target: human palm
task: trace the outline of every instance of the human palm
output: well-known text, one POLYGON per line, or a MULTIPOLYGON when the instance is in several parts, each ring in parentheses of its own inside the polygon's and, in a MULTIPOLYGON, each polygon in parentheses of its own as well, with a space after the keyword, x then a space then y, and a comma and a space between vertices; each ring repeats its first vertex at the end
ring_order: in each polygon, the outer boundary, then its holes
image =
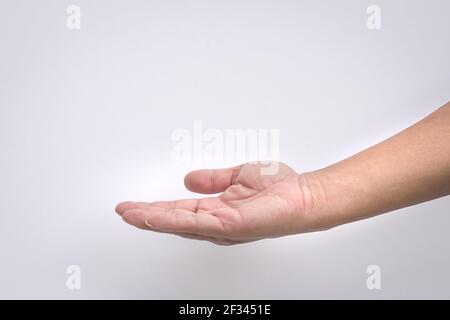
POLYGON ((253 241, 271 237, 275 237, 307 231, 310 223, 308 215, 309 199, 308 193, 298 174, 286 165, 279 163, 276 174, 268 175, 262 175, 263 166, 259 164, 246 164, 228 169, 202 170, 191 172, 185 177, 185 184, 188 189, 195 192, 206 194, 210 194, 222 192, 219 196, 200 199, 189 199, 170 201, 160 201, 151 203, 141 202, 124 202, 119 204, 116 209, 126 222, 139 228, 160 232, 171 233, 187 238, 210 241, 217 244, 228 245, 253 241))

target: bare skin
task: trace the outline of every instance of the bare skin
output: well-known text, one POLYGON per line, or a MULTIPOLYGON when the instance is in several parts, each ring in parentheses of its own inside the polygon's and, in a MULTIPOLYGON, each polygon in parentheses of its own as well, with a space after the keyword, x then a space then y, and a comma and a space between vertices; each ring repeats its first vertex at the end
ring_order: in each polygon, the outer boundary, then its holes
POLYGON ((324 230, 343 224, 445 196, 450 194, 450 102, 421 121, 387 140, 338 163, 316 171, 299 174, 285 164, 280 164, 277 173, 273 175, 262 175, 260 164, 245 164, 233 168, 195 171, 188 174, 185 179, 185 185, 190 191, 206 194, 220 194, 211 198, 148 202, 124 202, 117 205, 116 210, 126 222, 141 229, 174 234, 190 239, 205 240, 222 245, 231 245, 294 234, 324 230))

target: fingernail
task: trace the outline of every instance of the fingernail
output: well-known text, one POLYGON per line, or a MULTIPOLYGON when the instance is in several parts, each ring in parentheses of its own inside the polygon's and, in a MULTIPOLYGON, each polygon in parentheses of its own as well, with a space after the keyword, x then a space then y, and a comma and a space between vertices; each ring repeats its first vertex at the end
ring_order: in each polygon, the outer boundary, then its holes
POLYGON ((150 228, 152 229, 157 229, 155 228, 154 228, 148 220, 146 220, 145 222, 145 226, 146 225, 150 228))

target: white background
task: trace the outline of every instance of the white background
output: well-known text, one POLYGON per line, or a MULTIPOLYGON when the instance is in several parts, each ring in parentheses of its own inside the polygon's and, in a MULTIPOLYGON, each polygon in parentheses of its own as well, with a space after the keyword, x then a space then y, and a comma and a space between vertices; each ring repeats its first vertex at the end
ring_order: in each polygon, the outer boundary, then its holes
POLYGON ((144 231, 126 225, 114 212, 115 203, 124 200, 165 200, 195 196, 183 188, 183 174, 199 166, 174 166, 171 157, 173 145, 171 134, 178 128, 191 129, 194 120, 201 120, 205 128, 280 129, 280 159, 299 171, 317 169, 347 157, 409 126, 449 100, 450 70, 450 1, 437 1, 263 1, 180 1, 43 1, 0 0, 0 298, 227 298, 450 298, 450 198, 445 198, 321 233, 294 236, 227 248, 144 231), (378 264, 382 271, 382 290, 369 291, 366 287, 366 266, 378 264), (66 26, 66 7, 74 3, 82 9, 81 31, 69 31, 66 26), (79 265, 82 271, 81 291, 71 291, 66 288, 66 266, 79 265), (382 11, 382 30, 367 30, 367 6, 377 3, 382 11))

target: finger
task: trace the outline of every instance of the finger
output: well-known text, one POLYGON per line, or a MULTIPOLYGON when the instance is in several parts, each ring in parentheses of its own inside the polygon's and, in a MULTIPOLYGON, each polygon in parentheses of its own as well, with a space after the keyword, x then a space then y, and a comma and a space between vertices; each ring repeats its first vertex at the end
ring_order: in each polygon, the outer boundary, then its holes
POLYGON ((141 202, 125 201, 127 202, 122 202, 117 205, 115 209, 115 210, 119 215, 123 215, 124 212, 130 209, 144 209, 150 205, 150 204, 145 202, 141 202))
MULTIPOLYGON (((195 212, 197 212, 199 204, 199 199, 180 199, 182 200, 168 201, 159 201, 150 203, 146 202, 136 202, 128 201, 120 203, 116 206, 116 211, 119 215, 123 215, 124 212, 131 209, 140 209, 145 210, 153 206, 169 209, 183 209, 195 212)), ((211 203, 210 199, 204 199, 204 202, 211 203)))
POLYGON ((197 240, 212 241, 216 239, 213 237, 201 236, 196 234, 186 233, 174 233, 156 229, 149 227, 146 223, 145 228, 146 230, 158 233, 169 234, 178 236, 184 238, 188 239, 197 240))
MULTIPOLYGON (((221 232, 213 232, 216 236, 213 235, 209 236, 204 234, 200 234, 187 232, 175 232, 174 230, 164 229, 157 228, 152 224, 147 219, 153 215, 145 210, 135 209, 131 209, 126 211, 123 215, 124 221, 141 229, 155 232, 169 234, 173 234, 185 238, 195 240, 203 240, 211 242, 217 245, 227 246, 246 243, 255 241, 260 240, 260 238, 240 239, 218 238, 217 234, 223 235, 221 232)), ((205 232, 204 228, 202 232, 205 232)))
POLYGON ((202 241, 208 241, 216 244, 221 241, 213 237, 201 236, 195 234, 183 233, 175 233, 175 235, 186 239, 202 241))
POLYGON ((132 208, 134 209, 129 209, 125 211, 122 215, 122 219, 127 223, 141 229, 147 230, 149 229, 145 222, 151 215, 150 214, 147 210, 138 209, 136 208, 132 208))
POLYGON ((142 209, 130 209, 124 212, 122 216, 125 221, 130 224, 142 229, 147 229, 149 228, 163 231, 171 233, 191 233, 203 236, 213 236, 211 237, 221 236, 224 232, 223 224, 221 222, 217 217, 206 213, 196 213, 183 209, 167 209, 154 206, 150 206, 144 210, 142 209))
POLYGON ((156 207, 148 211, 151 211, 150 217, 145 222, 149 227, 174 233, 191 233, 203 236, 208 236, 215 237, 223 235, 224 231, 224 226, 217 216, 206 213, 195 213, 182 209, 164 209, 156 207))
POLYGON ((190 191, 207 194, 222 192, 234 183, 236 178, 239 173, 241 166, 229 168, 223 169, 206 169, 194 171, 187 174, 184 180, 185 185, 190 191))
POLYGON ((228 239, 221 239, 212 237, 200 236, 195 234, 181 233, 175 233, 175 235, 188 239, 193 240, 208 241, 217 245, 225 246, 229 246, 238 244, 242 244, 247 242, 249 241, 236 241, 228 239))
POLYGON ((250 241, 236 241, 229 239, 220 239, 212 237, 197 235, 199 234, 185 233, 173 233, 165 231, 155 229, 146 225, 147 226, 147 230, 159 233, 170 234, 172 234, 186 239, 202 241, 208 241, 213 243, 217 245, 229 246, 232 245, 245 243, 250 241))
POLYGON ((160 229, 155 228, 147 222, 146 223, 146 218, 150 216, 149 214, 146 214, 145 210, 135 210, 131 209, 124 213, 123 216, 124 220, 128 223, 137 227, 141 229, 147 230, 159 233, 172 234, 188 239, 195 240, 208 241, 218 245, 228 246, 248 242, 246 241, 235 240, 227 239, 220 239, 215 237, 196 234, 192 233, 182 232, 172 232, 160 229))
POLYGON ((167 209, 183 209, 194 212, 197 212, 199 204, 199 199, 180 199, 182 200, 166 201, 162 201, 152 202, 151 205, 162 208, 167 209))

